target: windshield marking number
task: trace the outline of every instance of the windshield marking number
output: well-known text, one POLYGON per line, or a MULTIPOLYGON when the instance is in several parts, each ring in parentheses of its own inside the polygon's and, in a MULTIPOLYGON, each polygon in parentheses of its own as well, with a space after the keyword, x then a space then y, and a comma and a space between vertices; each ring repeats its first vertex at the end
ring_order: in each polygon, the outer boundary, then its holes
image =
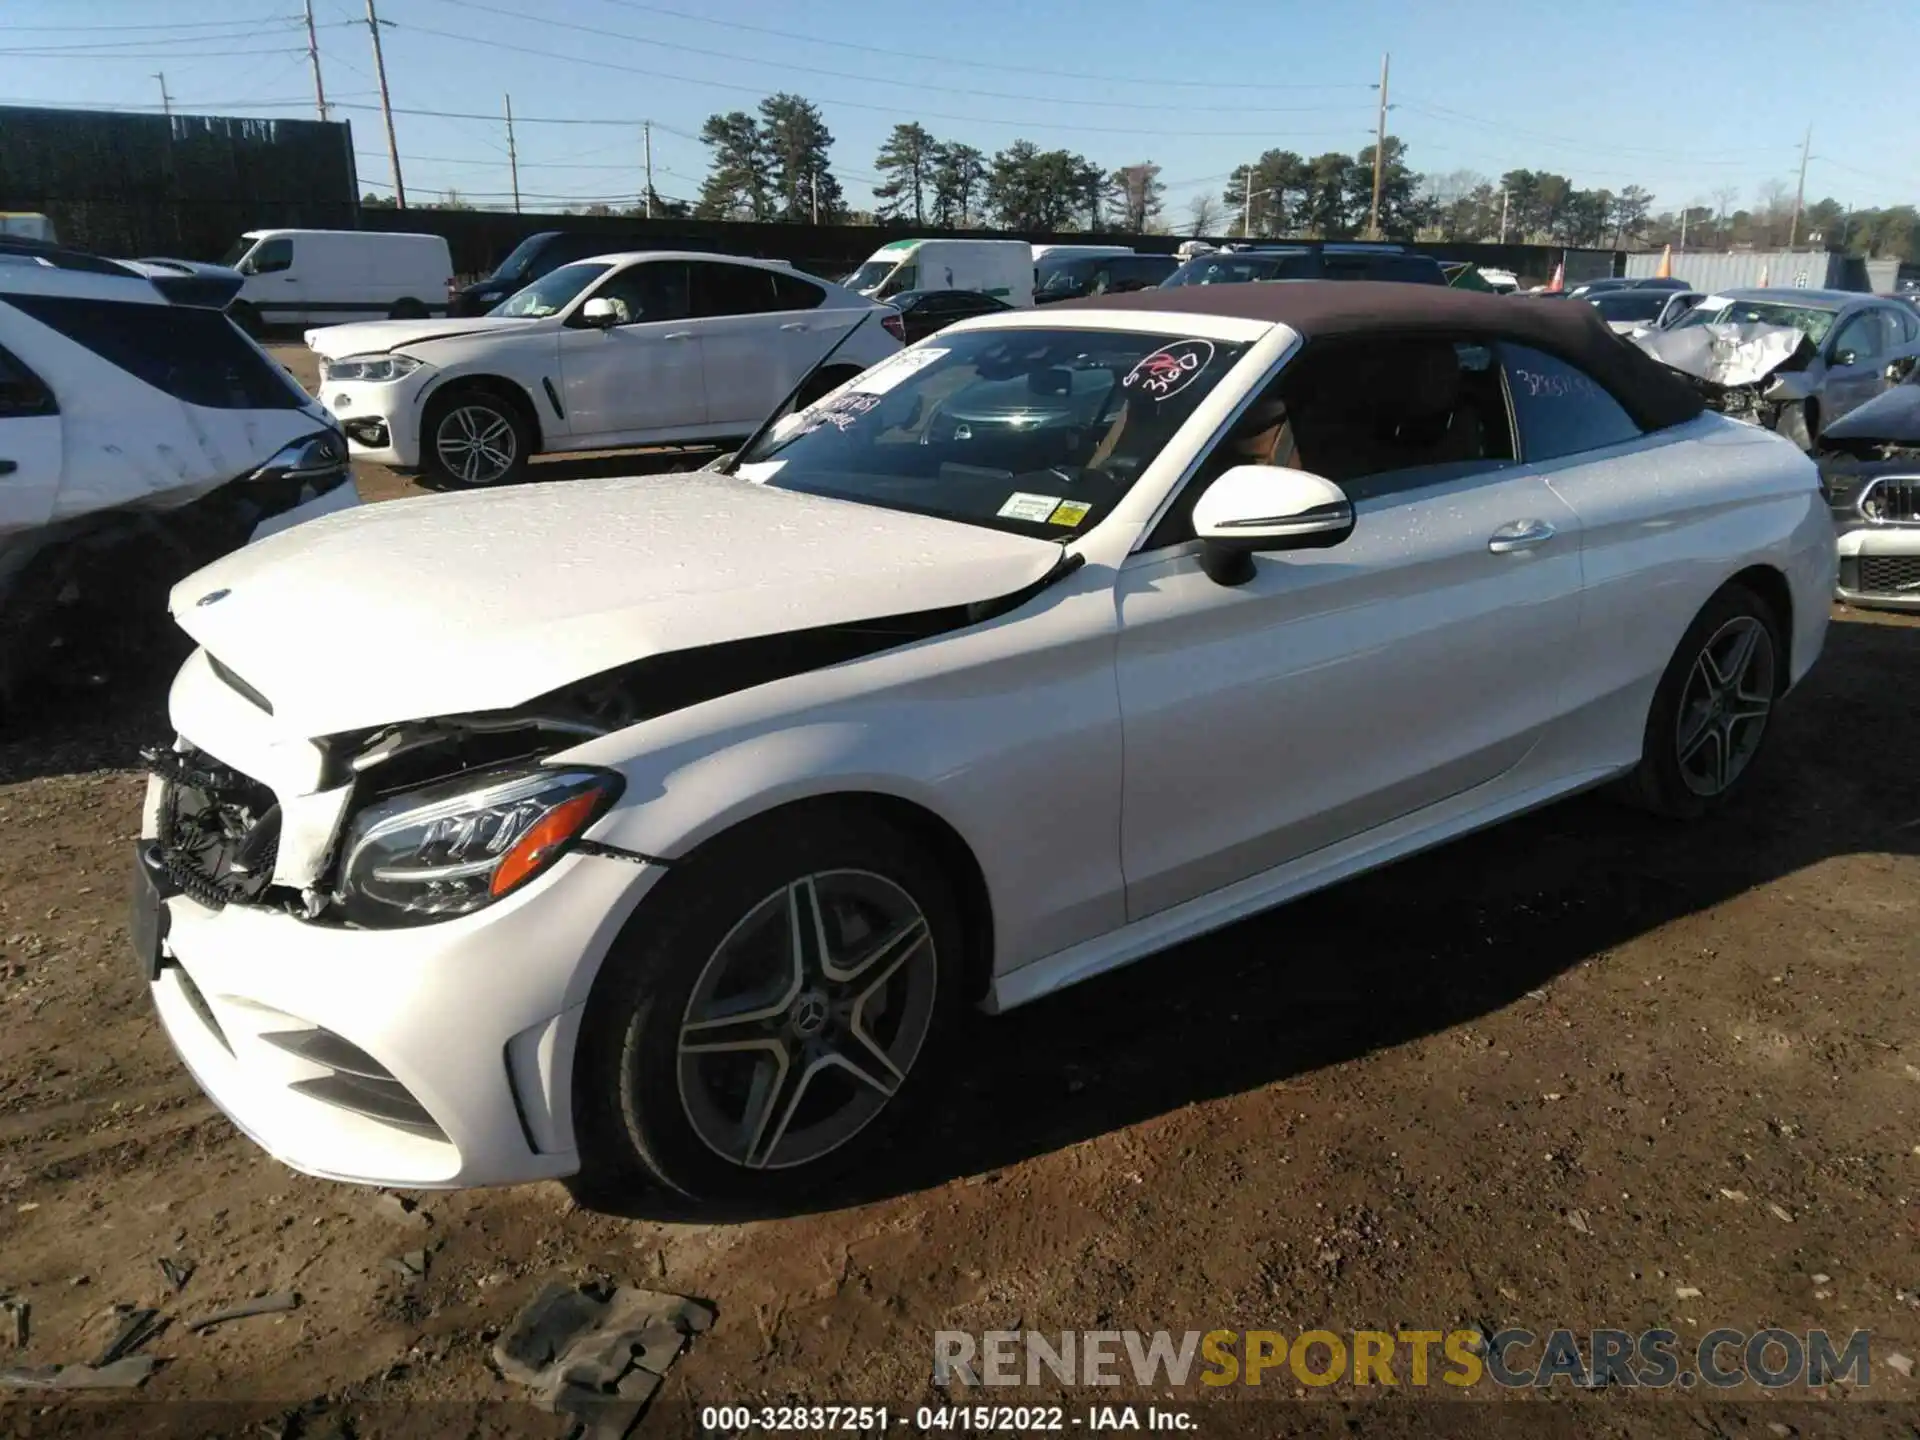
POLYGON ((1157 401, 1168 399, 1182 391, 1205 370, 1215 354, 1214 344, 1204 340, 1182 340, 1160 348, 1143 357, 1123 379, 1122 387, 1149 395, 1157 401))

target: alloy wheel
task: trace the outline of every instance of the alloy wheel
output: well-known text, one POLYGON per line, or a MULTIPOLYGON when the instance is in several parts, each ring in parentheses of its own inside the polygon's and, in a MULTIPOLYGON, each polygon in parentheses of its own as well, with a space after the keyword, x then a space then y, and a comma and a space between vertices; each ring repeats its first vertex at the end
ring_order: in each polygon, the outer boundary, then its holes
POLYGON ((731 929, 702 968, 681 1020, 676 1069, 682 1107, 697 1137, 718 1156, 747 1169, 783 1169, 815 1162, 846 1143, 876 1118, 904 1082, 927 1037, 938 994, 938 958, 925 914, 903 887, 876 873, 848 869, 810 874, 767 896, 731 929))
POLYGON ((440 423, 435 440, 438 457, 446 471, 466 485, 483 486, 497 482, 511 470, 518 457, 518 440, 510 419, 488 406, 469 404, 453 409, 440 423))
POLYGON ((1775 688, 1775 658, 1773 640, 1764 622, 1752 615, 1739 615, 1725 622, 1703 646, 1692 667, 1678 707, 1676 726, 1677 757, 1682 778, 1693 794, 1709 799, 1726 791, 1739 777, 1756 754, 1770 716, 1775 688))

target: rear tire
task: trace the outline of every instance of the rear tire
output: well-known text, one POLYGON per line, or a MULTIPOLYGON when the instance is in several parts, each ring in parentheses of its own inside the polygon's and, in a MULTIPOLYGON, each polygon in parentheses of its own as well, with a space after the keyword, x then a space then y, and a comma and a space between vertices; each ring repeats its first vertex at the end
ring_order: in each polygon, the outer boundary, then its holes
POLYGON ((884 1140, 938 1078, 945 1040, 961 1005, 964 938, 956 899, 936 862, 908 835, 881 821, 827 807, 811 806, 747 824, 709 843, 674 868, 617 941, 591 991, 574 1072, 574 1115, 582 1165, 576 1192, 604 1201, 652 1184, 706 1204, 782 1213, 867 1164, 884 1165, 884 1140))
POLYGON ((534 429, 520 404, 494 388, 468 385, 435 396, 427 407, 422 430, 421 467, 448 487, 477 488, 514 483, 523 477, 533 449, 534 429))
POLYGON ((402 320, 415 320, 428 318, 429 314, 428 308, 421 302, 412 298, 403 298, 395 303, 390 309, 388 318, 402 320))
POLYGON ((1675 819, 1697 819, 1722 805, 1751 771, 1771 725, 1771 710, 1781 691, 1786 655, 1777 618, 1768 604, 1741 584, 1728 584, 1709 601, 1687 631, 1661 679, 1647 721, 1640 764, 1623 782, 1622 797, 1641 808, 1675 819))

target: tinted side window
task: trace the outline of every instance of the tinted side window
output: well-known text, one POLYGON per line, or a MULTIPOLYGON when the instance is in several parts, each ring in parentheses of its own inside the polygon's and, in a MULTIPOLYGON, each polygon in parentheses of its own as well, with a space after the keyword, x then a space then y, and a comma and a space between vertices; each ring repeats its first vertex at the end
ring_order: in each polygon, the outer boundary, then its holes
POLYGON ((772 272, 772 286, 775 298, 775 308, 782 310, 802 310, 818 308, 826 298, 826 292, 819 287, 797 276, 772 272))
POLYGON ((41 379, 9 352, 0 348, 0 418, 22 418, 58 414, 58 407, 51 392, 41 379))
POLYGON ((186 403, 221 409, 294 409, 306 402, 291 382, 219 312, 168 305, 41 295, 9 295, 6 302, 120 369, 186 403))
POLYGON ((250 273, 263 274, 283 272, 291 268, 294 254, 293 241, 285 237, 262 241, 254 251, 249 262, 250 273))
POLYGON ((1528 461, 1551 460, 1636 439, 1642 431, 1613 396, 1582 371, 1560 359, 1526 347, 1503 343, 1500 349, 1520 438, 1522 458, 1528 461))
POLYGON ((690 266, 693 276, 693 312, 695 316, 710 317, 764 313, 776 308, 770 272, 751 267, 701 262, 690 266))
POLYGON ((619 315, 618 324, 652 323, 686 318, 690 308, 687 266, 684 262, 661 261, 633 265, 612 275, 592 292, 591 298, 605 298, 613 302, 619 315))

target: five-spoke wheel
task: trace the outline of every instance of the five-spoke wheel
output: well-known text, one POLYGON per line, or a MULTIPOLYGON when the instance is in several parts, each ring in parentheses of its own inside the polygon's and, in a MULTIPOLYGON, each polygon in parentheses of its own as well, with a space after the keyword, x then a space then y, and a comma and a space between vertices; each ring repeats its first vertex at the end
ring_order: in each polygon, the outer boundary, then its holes
POLYGON ((575 1117, 585 1185, 597 1191, 653 1180, 692 1198, 779 1208, 857 1170, 914 1100, 960 1002, 965 934, 947 875, 912 834, 869 812, 822 803, 777 812, 724 835, 675 865, 646 900, 604 966, 590 999, 575 1067, 575 1117))
POLYGON ((531 439, 528 426, 514 404, 490 391, 475 389, 434 400, 425 419, 425 458, 430 469, 445 483, 463 487, 485 487, 516 479, 528 461, 531 439))

